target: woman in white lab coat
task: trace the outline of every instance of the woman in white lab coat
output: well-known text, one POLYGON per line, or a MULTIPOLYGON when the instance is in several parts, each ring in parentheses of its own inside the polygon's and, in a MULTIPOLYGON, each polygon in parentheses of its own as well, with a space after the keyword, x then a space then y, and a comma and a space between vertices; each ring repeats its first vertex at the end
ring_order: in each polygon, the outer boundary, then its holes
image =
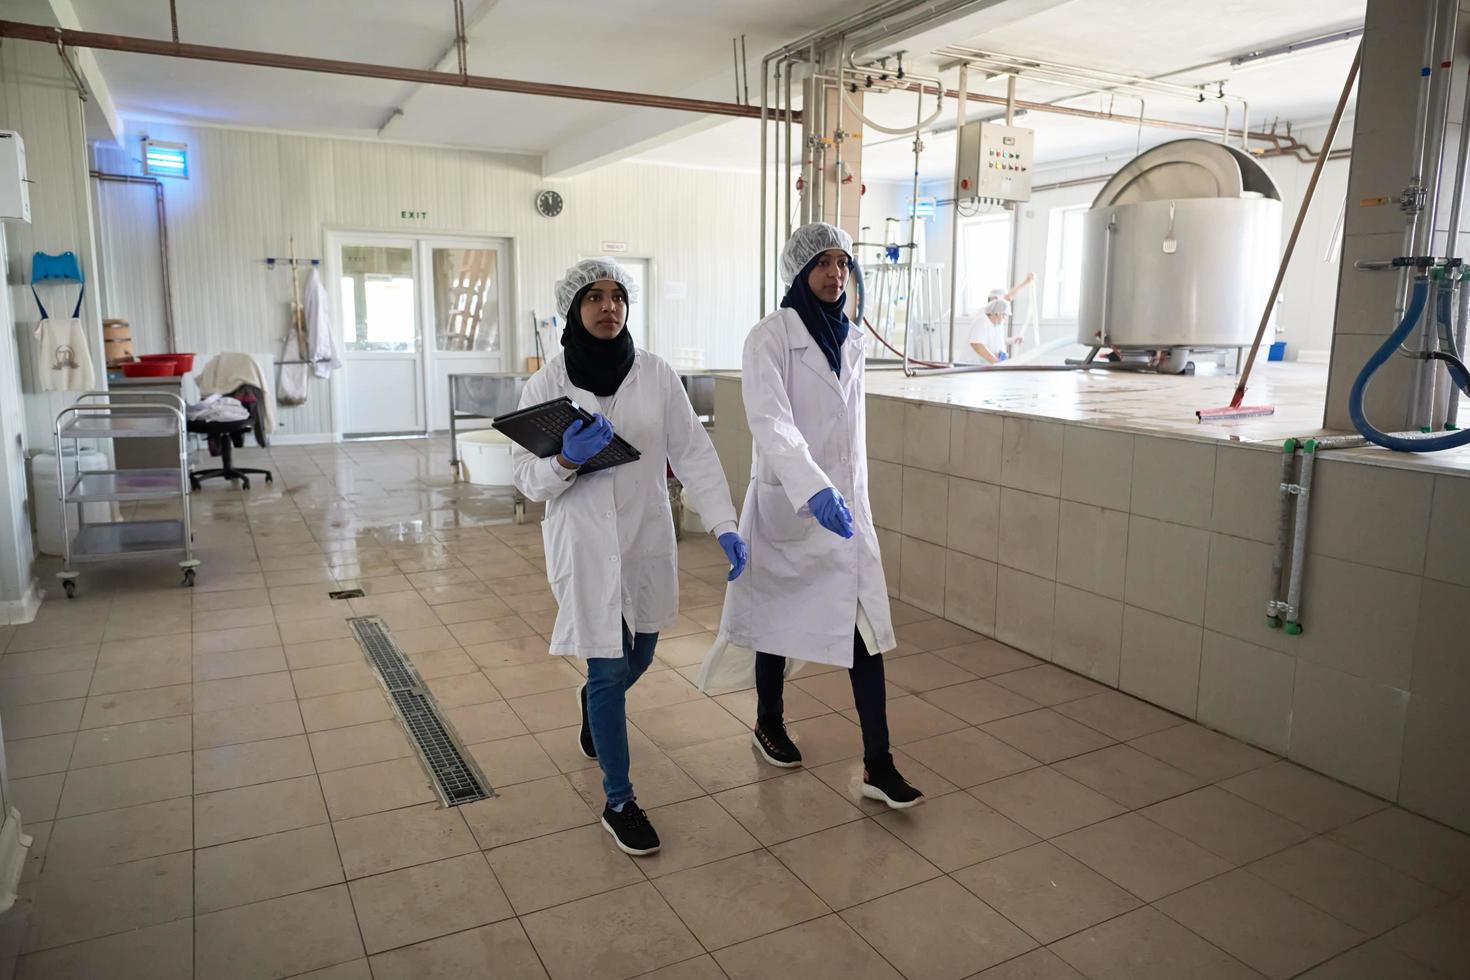
POLYGON ((848 667, 864 742, 863 795, 898 809, 916 804, 923 796, 896 771, 889 745, 882 652, 896 646, 883 570, 868 497, 864 394, 864 335, 861 324, 850 323, 844 311, 853 246, 846 231, 820 222, 796 229, 782 254, 782 278, 790 286, 780 308, 755 326, 745 342, 742 375, 743 399, 754 442, 753 471, 739 530, 749 545, 749 573, 729 585, 718 640, 704 668, 703 687, 755 682, 759 700, 754 742, 767 762, 784 768, 799 765, 802 759, 783 722, 782 689, 789 659, 848 667))
POLYGON ((585 658, 587 681, 577 692, 582 715, 581 752, 600 763, 607 799, 601 822, 624 852, 641 855, 659 850, 658 836, 636 803, 630 778, 624 694, 650 666, 659 631, 673 624, 678 612, 677 552, 666 478, 669 463, 729 558, 732 579, 745 567, 746 549, 736 532, 735 516, 721 464, 674 370, 658 356, 635 348, 626 327, 628 305, 636 296, 629 274, 609 258, 579 261, 556 285, 557 306, 567 323, 562 339, 563 350, 527 382, 520 404, 523 408, 566 396, 596 414, 591 425, 574 422, 563 437, 561 453, 541 460, 517 445, 513 449, 514 481, 526 498, 547 503, 542 532, 549 580, 558 605, 550 653, 585 658), (577 469, 608 445, 615 431, 641 452, 641 459, 580 476, 577 469))

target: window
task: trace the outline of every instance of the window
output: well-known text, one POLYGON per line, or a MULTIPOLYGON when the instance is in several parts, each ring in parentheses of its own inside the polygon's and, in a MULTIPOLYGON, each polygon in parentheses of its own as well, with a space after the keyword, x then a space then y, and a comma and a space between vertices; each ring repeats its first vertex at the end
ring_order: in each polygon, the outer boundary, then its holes
POLYGON ((990 290, 998 289, 1005 290, 1010 288, 1012 229, 1013 214, 1007 212, 986 215, 961 223, 961 279, 957 288, 960 296, 959 312, 967 316, 976 316, 982 313, 990 290))
POLYGON ((1052 209, 1049 214, 1045 275, 1043 279, 1043 317, 1052 320, 1075 320, 1078 314, 1082 273, 1083 235, 1083 215, 1090 209, 1086 204, 1078 206, 1052 209))
POLYGON ((340 285, 343 303, 345 347, 350 351, 413 352, 418 351, 418 340, 413 267, 413 249, 405 248, 345 245, 342 249, 342 277, 340 285))

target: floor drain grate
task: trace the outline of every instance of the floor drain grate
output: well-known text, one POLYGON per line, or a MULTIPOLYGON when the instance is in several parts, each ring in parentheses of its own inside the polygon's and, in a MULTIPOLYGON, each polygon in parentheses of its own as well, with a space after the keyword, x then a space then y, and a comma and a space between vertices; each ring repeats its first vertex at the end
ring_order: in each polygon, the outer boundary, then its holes
POLYGON ((431 695, 393 642, 378 617, 362 617, 349 620, 360 646, 383 681, 403 723, 418 749, 420 757, 434 781, 444 804, 454 806, 487 798, 491 795, 488 784, 443 722, 431 695))
POLYGON ((364 591, 359 588, 333 591, 328 591, 329 598, 335 600, 340 600, 365 597, 364 591))

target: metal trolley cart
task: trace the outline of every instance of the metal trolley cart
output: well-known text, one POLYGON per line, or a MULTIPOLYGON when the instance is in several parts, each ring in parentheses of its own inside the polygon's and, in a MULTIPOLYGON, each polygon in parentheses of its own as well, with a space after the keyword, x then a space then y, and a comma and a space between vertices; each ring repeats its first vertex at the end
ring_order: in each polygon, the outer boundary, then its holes
POLYGON ((69 598, 76 594, 76 563, 135 557, 182 554, 183 585, 193 587, 199 562, 193 557, 186 421, 182 397, 161 392, 155 401, 108 401, 109 392, 88 392, 57 414, 54 425, 64 554, 63 570, 57 573, 69 598), (68 481, 61 451, 62 439, 117 439, 122 438, 172 438, 178 441, 178 467, 79 471, 68 481), (70 524, 69 505, 99 502, 133 502, 179 499, 182 513, 180 518, 87 523, 81 507, 74 538, 70 524))

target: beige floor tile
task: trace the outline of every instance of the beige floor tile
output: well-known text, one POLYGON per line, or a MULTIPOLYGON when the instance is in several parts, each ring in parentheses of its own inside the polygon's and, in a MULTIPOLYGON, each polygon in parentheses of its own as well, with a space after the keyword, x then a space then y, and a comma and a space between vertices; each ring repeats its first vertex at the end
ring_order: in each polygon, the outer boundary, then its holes
POLYGON ((628 719, 664 751, 673 751, 719 738, 744 733, 745 726, 712 700, 701 699, 648 710, 629 713, 628 719))
POLYGON ((947 780, 961 787, 970 787, 1035 767, 1038 761, 982 731, 971 727, 905 745, 906 752, 947 780))
POLYGON ((636 864, 650 879, 713 862, 759 848, 760 844, 711 798, 702 796, 697 798, 649 810, 648 817, 659 834, 662 847, 659 852, 639 859, 636 864))
MULTIPOLYGON (((788 687, 804 691, 836 712, 855 708, 850 678, 847 671, 839 667, 828 667, 824 665, 805 665, 788 687)), ((891 698, 907 693, 888 682, 886 695, 891 698)))
MULTIPOLYGON (((470 580, 463 583, 417 588, 418 593, 424 601, 434 606, 493 598, 493 593, 471 574, 470 580)), ((500 614, 510 610, 507 605, 500 614)))
POLYGON ((1046 664, 998 675, 991 678, 994 682, 1039 704, 1050 706, 1101 693, 1108 689, 1101 685, 1053 665, 1046 664))
MULTIPOLYGON (((640 745, 630 734, 631 778, 639 804, 646 809, 660 807, 705 795, 700 787, 675 763, 650 743, 640 745)), ((568 781, 590 807, 600 814, 606 802, 600 770, 596 768, 587 768, 567 774, 568 781)))
POLYGON ((1382 934, 1449 900, 1445 894, 1327 838, 1321 836, 1250 864, 1247 870, 1301 900, 1370 935, 1382 934))
POLYGON ((829 908, 777 859, 763 850, 758 850, 660 878, 653 882, 667 902, 707 949, 716 950, 823 916, 829 908))
POLYGON ((767 846, 861 818, 861 812, 809 773, 798 772, 722 792, 714 798, 754 836, 767 846))
POLYGON ((286 671, 287 665, 282 646, 271 646, 259 648, 198 656, 193 659, 193 681, 212 681, 258 674, 267 674, 286 671))
POLYGON ((703 949, 654 888, 646 882, 525 916, 521 922, 553 980, 592 976, 612 978, 635 976, 696 957, 703 949), (604 914, 609 907, 619 909, 617 916, 604 914))
POLYGON ((349 885, 364 944, 371 954, 510 918, 512 909, 482 853, 476 852, 351 881, 349 885))
POLYGON ((1107 691, 1091 696, 1057 705, 1054 710, 1118 740, 1132 739, 1185 723, 1184 719, 1118 691, 1107 691))
POLYGON ((69 732, 34 738, 6 741, 4 745, 4 753, 7 775, 11 778, 22 778, 68 770, 78 733, 69 732))
POLYGON ((1220 782, 1223 788, 1313 831, 1324 832, 1340 827, 1385 807, 1383 802, 1335 781, 1283 760, 1220 782))
POLYGON ((799 746, 805 767, 815 767, 846 759, 861 757, 863 750, 861 731, 856 722, 836 713, 829 713, 789 724, 788 730, 792 738, 799 746))
POLYGON ((1037 836, 1048 839, 1125 812, 1117 803, 1049 767, 1039 767, 975 787, 970 793, 1037 836))
POLYGON ((81 723, 86 703, 84 698, 65 701, 44 703, 4 709, 5 736, 14 739, 37 737, 76 731, 81 723))
POLYGON ((1244 870, 1237 870, 1160 901, 1157 908, 1250 966, 1274 978, 1289 978, 1363 941, 1364 935, 1326 914, 1294 898, 1244 870))
POLYGON ((1184 795, 1167 800, 1140 811, 1143 816, 1175 832, 1235 865, 1243 865, 1297 844, 1311 836, 1309 831, 1215 786, 1208 786, 1184 795))
POLYGON ((718 631, 722 615, 722 605, 697 606, 680 612, 705 631, 718 631))
POLYGON ((360 958, 364 952, 348 889, 341 884, 200 916, 196 923, 196 975, 226 980, 237 977, 288 976, 360 958))
POLYGON ((892 834, 869 819, 846 824, 777 845, 770 850, 833 910, 841 910, 938 876, 940 871, 892 834))
POLYGON ((188 796, 192 794, 192 758, 189 752, 153 757, 76 770, 68 775, 58 808, 58 817, 68 817, 188 796))
POLYGON ((1037 949, 978 974, 973 980, 1087 980, 1049 949, 1037 949))
POLYGON ((23 813, 27 822, 52 820, 55 816, 66 777, 66 773, 54 773, 9 781, 6 805, 14 806, 23 813))
POLYGON ((301 642, 287 641, 284 647, 286 658, 291 669, 299 670, 344 663, 363 663, 364 656, 355 639, 348 635, 301 642))
POLYGON ((194 633, 193 646, 194 653, 200 655, 277 645, 282 642, 275 624, 194 633))
POLYGON ((574 725, 564 728, 535 733, 536 740, 562 773, 573 773, 584 769, 597 768, 597 760, 590 760, 582 755, 580 745, 580 725, 574 725))
POLYGON ((880 813, 875 819, 877 823, 943 871, 949 872, 1036 843, 1037 837, 967 794, 954 793, 926 801, 922 806, 910 810, 880 813))
POLYGON ((306 736, 296 735, 281 738, 234 744, 194 752, 194 792, 199 794, 310 775, 316 771, 306 736))
POLYGON ((21 958, 15 975, 18 980, 62 980, 72 978, 107 976, 110 980, 191 980, 194 975, 193 937, 194 925, 192 918, 182 919, 28 955, 21 958))
POLYGON ((413 655, 445 651, 461 651, 458 642, 448 630, 441 625, 437 625, 395 632, 393 636, 394 643, 406 654, 413 655))
MULTIPOLYGON (((146 721, 84 731, 78 734, 70 763, 76 769, 190 750, 192 737, 192 722, 188 716, 176 716, 169 718, 146 721)), ((9 719, 7 714, 6 723, 8 729, 9 719)))
POLYGON ((842 918, 906 976, 958 980, 1028 951, 1036 944, 1023 932, 949 878, 939 878, 861 905, 842 913, 842 918))
POLYGON ((427 682, 465 674, 477 674, 480 668, 455 644, 453 647, 425 652, 409 654, 409 658, 419 676, 427 682))
POLYGON ((99 869, 44 875, 39 883, 25 950, 31 952, 187 918, 192 914, 192 854, 187 851, 99 869))
POLYGON ((226 574, 212 573, 201 577, 195 587, 196 593, 205 593, 212 592, 231 593, 243 590, 265 590, 264 578, 261 573, 226 574))
POLYGON ((305 699, 374 688, 380 683, 375 673, 364 663, 348 663, 338 664, 291 671, 291 680, 296 690, 296 696, 305 699))
POLYGON ((1176 834, 1135 814, 1125 814, 1055 838, 1052 843, 1146 901, 1153 901, 1225 872, 1231 867, 1228 863, 1176 834))
POLYGON ((391 704, 380 690, 365 690, 300 701, 300 714, 306 731, 314 732, 357 725, 395 718, 391 704))
POLYGON ((1049 709, 1042 709, 987 723, 980 728, 1041 762, 1051 763, 1099 749, 1112 744, 1112 738, 1049 709))
POLYGON ((293 687, 292 676, 289 672, 280 672, 205 681, 194 685, 194 707, 197 714, 204 714, 297 699, 297 695, 293 687))
POLYGON ((715 953, 716 960, 731 980, 756 980, 769 977, 772 963, 781 963, 791 976, 814 980, 897 980, 902 976, 849 926, 834 914, 753 939, 715 953))
MULTIPOLYGON (((28 675, 5 679, 0 688, 0 709, 8 709, 24 705, 85 698, 88 694, 93 675, 91 668, 73 671, 28 675)), ((115 678, 105 675, 104 680, 110 683, 115 678)), ((160 686, 150 683, 143 686, 160 686)))
POLYGON ((427 686, 441 707, 451 709, 482 705, 491 702, 501 702, 501 696, 484 675, 477 671, 468 673, 458 673, 426 680, 427 686))
MULTIPOLYGON (((446 625, 459 643, 465 647, 524 637, 535 637, 535 631, 518 616, 512 615, 495 619, 483 619, 446 625)), ((433 625, 439 621, 430 608, 426 606, 427 622, 418 622, 414 625, 433 625)), ((384 617, 401 618, 400 614, 395 612, 384 617)))
POLYGON ((273 606, 274 615, 277 623, 281 626, 293 623, 304 623, 318 621, 341 622, 351 611, 350 606, 344 609, 344 602, 324 598, 320 599, 304 599, 287 603, 278 603, 273 606))
POLYGON ((932 651, 935 655, 980 677, 987 677, 1040 665, 1042 661, 993 639, 981 639, 954 646, 937 648, 932 651))
POLYGON ((411 756, 415 750, 397 719, 344 728, 312 733, 309 737, 312 755, 318 772, 326 772, 411 756))
POLYGON ((98 655, 99 644, 86 644, 75 647, 57 648, 34 652, 8 654, 0 658, 0 681, 8 682, 15 678, 34 675, 87 670, 95 667, 98 655))
MULTIPOLYGON (((472 743, 467 746, 468 751, 491 785, 501 787, 554 775, 560 771, 533 736, 525 734, 511 737, 502 737, 492 741, 472 743)), ((497 708, 508 717, 499 727, 520 728, 520 724, 502 701, 492 705, 475 706, 479 709, 497 708)))
POLYGON ((221 791, 195 797, 195 846, 201 848, 326 823, 328 818, 317 776, 307 776, 221 791))
POLYGON ((703 700, 704 696, 698 690, 696 686, 676 671, 663 669, 663 665, 656 661, 648 672, 640 678, 637 684, 627 692, 626 703, 628 713, 641 712, 691 701, 703 700))
POLYGON ((1454 976, 1457 971, 1463 974, 1465 964, 1470 962, 1470 896, 1463 896, 1454 902, 1431 911, 1389 933, 1386 939, 1392 946, 1416 960, 1439 970, 1446 975, 1454 976))
POLYGON ((636 863, 618 850, 609 834, 599 825, 592 825, 499 847, 485 853, 517 914, 524 916, 532 912, 612 890, 644 879, 636 863))
MULTIPOLYGON (((864 765, 859 758, 840 761, 809 769, 811 773, 865 813, 871 815, 886 813, 890 810, 886 803, 866 798, 862 794, 864 765)), ((896 766, 909 782, 923 793, 928 801, 959 790, 958 788, 901 751, 895 751, 893 755, 896 766)), ((783 771, 762 763, 768 769, 775 770, 778 774, 783 771)))
POLYGON ((1138 907, 1139 899, 1048 843, 1040 843, 956 872, 953 878, 1041 943, 1047 944, 1138 907))
POLYGON ((1057 943, 1052 950, 1091 980, 1259 980, 1259 974, 1151 907, 1139 909, 1091 928, 1057 943))
POLYGON ((509 667, 547 663, 550 656, 548 640, 538 634, 531 634, 509 639, 467 644, 464 651, 480 667, 488 670, 509 667))
POLYGON ((252 741, 282 738, 303 733, 302 711, 295 700, 281 700, 268 703, 248 705, 194 715, 194 747, 199 750, 252 741))
POLYGON ((921 653, 886 661, 885 674, 889 684, 909 693, 918 693, 976 680, 976 675, 954 664, 931 653, 921 653))
MULTIPOLYGON (((793 684, 784 686, 783 695, 783 713, 786 722, 793 722, 827 713, 833 709, 793 684)), ((748 727, 754 728, 757 712, 757 694, 751 689, 717 696, 713 699, 748 727)))
POLYGON ((580 725, 580 711, 576 689, 555 691, 518 698, 509 702, 509 706, 527 729, 532 732, 544 732, 566 727, 580 725))
POLYGON ((598 817, 562 775, 497 788, 494 798, 457 807, 482 849, 489 849, 594 823, 598 817))
POLYGON ((1470 836, 1395 807, 1380 811, 1337 830, 1331 835, 1338 841, 1416 878, 1446 891, 1459 892, 1470 890, 1470 836))
MULTIPOLYGON (((967 723, 918 697, 906 696, 887 700, 887 717, 890 739, 894 745, 902 745, 966 727, 967 723)), ((856 708, 842 711, 842 716, 855 723, 860 722, 856 708)))
POLYGON ((672 752, 668 755, 707 792, 712 794, 736 787, 783 775, 789 772, 764 762, 755 748, 750 733, 743 733, 692 746, 672 752))
POLYGON ((338 822, 333 825, 343 865, 348 878, 364 877, 478 851, 475 839, 463 819, 464 807, 444 808, 438 802, 377 813, 338 822))
POLYGON ((440 621, 447 625, 457 624, 485 620, 502 620, 515 615, 518 610, 504 600, 491 595, 485 590, 486 594, 482 596, 435 604, 434 610, 440 621))
POLYGON ((193 802, 188 796, 168 800, 55 820, 47 843, 45 868, 47 873, 79 872, 193 849, 193 802))
POLYGON ((1301 975, 1301 980, 1384 980, 1389 977, 1395 980, 1441 980, 1445 975, 1419 963, 1395 949, 1383 938, 1354 948, 1301 975))
POLYGON ((714 641, 715 637, 712 632, 703 631, 667 640, 661 639, 656 650, 656 657, 673 666, 687 666, 702 664, 714 641))
POLYGON ((1128 743, 1133 747, 1195 776, 1214 782, 1276 762, 1274 756, 1229 737, 1194 724, 1184 724, 1134 739, 1128 743))
POLYGON ((447 706, 445 716, 464 743, 485 742, 527 735, 528 730, 507 702, 497 700, 458 706, 447 706))
MULTIPOLYGON (((547 661, 488 670, 485 674, 497 691, 507 700, 529 695, 575 687, 583 682, 582 675, 561 659, 548 657, 547 661)), ((475 653, 469 649, 471 656, 475 653)))
POLYGON ((326 825, 316 825, 203 849, 195 853, 195 891, 196 913, 202 914, 333 885, 345 880, 331 828, 326 825))
POLYGON ((519 922, 510 920, 480 927, 375 955, 371 959, 373 980, 457 980, 468 977, 492 975, 499 980, 546 980, 547 976, 534 949, 519 922))
POLYGON ((178 685, 141 691, 91 697, 87 698, 80 727, 84 729, 99 728, 188 714, 192 711, 191 685, 178 685))
POLYGON ((108 669, 121 666, 137 666, 177 660, 187 662, 194 652, 192 637, 188 632, 177 634, 121 641, 117 640, 108 641, 101 644, 97 665, 98 669, 108 669))
POLYGON ((924 700, 970 724, 981 724, 1014 715, 1036 710, 1040 707, 1038 703, 983 679, 953 686, 925 692, 921 696, 924 700))
POLYGON ((42 622, 38 620, 33 623, 16 627, 6 648, 6 654, 13 654, 60 647, 73 647, 101 642, 104 630, 103 623, 88 623, 42 622))
POLYGON ((1128 808, 1143 807, 1197 788, 1203 781, 1124 745, 1116 745, 1056 763, 1054 768, 1063 774, 1101 793, 1128 808))
POLYGON ((206 613, 196 613, 192 620, 193 627, 202 631, 215 631, 269 625, 275 624, 274 612, 269 605, 217 610, 206 613))
POLYGON ((934 650, 951 648, 980 641, 984 639, 978 634, 940 618, 930 617, 895 626, 897 637, 902 642, 914 645, 921 650, 934 650))
MULTIPOLYGON (((197 614, 240 608, 270 608, 269 595, 264 586, 257 588, 249 588, 230 591, 231 590, 197 592, 191 597, 193 611, 197 614)), ((207 620, 206 616, 200 616, 201 620, 207 620)))
POLYGON ((436 800, 437 795, 417 758, 405 758, 320 774, 321 787, 331 819, 335 821, 436 800))

